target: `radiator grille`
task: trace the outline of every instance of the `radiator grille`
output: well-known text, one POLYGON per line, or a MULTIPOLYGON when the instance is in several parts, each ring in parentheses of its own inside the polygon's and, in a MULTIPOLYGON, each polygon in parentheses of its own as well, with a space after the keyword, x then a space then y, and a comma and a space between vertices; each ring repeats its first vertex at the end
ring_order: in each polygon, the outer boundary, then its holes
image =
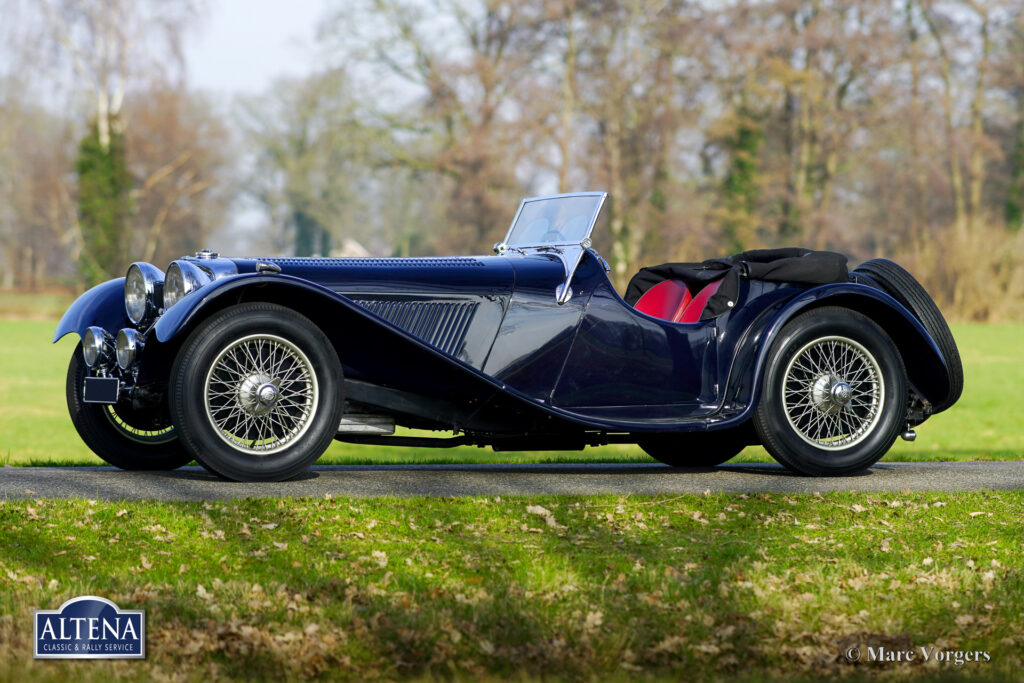
POLYGON ((398 327, 432 345, 447 354, 456 356, 462 351, 467 331, 478 306, 476 302, 442 302, 358 300, 355 302, 398 327))

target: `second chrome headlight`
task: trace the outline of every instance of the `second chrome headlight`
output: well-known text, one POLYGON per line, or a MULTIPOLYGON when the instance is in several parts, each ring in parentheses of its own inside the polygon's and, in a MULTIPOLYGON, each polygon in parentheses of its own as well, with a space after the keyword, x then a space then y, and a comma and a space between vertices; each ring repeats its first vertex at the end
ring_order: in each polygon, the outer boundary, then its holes
POLYGON ((189 261, 179 260, 171 263, 168 267, 163 290, 164 308, 168 309, 187 295, 211 281, 211 277, 199 267, 189 261))
POLYGON ((158 268, 150 264, 138 261, 130 266, 126 275, 125 284, 125 310, 131 322, 137 325, 144 325, 156 317, 163 302, 164 273, 158 268))

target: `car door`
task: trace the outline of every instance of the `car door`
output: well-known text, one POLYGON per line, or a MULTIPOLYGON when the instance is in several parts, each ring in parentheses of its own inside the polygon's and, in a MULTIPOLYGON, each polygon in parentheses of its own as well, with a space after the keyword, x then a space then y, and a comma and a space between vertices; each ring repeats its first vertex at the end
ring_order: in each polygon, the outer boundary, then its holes
POLYGON ((578 286, 591 286, 592 293, 552 396, 553 405, 578 413, 599 417, 630 419, 669 419, 706 414, 712 411, 718 397, 717 366, 717 326, 714 320, 688 324, 672 323, 640 313, 625 303, 615 290, 602 269, 595 272, 588 269, 590 283, 580 282, 578 286))

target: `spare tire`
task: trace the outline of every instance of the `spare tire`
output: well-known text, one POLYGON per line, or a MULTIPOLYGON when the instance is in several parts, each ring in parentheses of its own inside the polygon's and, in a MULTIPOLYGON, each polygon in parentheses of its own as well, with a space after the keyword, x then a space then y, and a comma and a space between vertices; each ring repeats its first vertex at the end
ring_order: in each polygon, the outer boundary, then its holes
POLYGON ((961 396, 963 387, 963 367, 956 343, 944 317, 932 298, 920 283, 905 269, 889 259, 875 258, 864 262, 852 271, 859 281, 887 293, 907 309, 916 317, 938 346, 947 365, 949 376, 949 392, 945 398, 934 402, 932 412, 938 413, 952 406, 961 396))

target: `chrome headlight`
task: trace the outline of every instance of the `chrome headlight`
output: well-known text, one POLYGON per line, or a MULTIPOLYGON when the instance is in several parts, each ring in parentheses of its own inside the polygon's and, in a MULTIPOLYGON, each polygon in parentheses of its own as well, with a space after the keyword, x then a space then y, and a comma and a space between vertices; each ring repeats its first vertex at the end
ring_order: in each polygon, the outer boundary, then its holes
POLYGON ((87 328, 83 336, 82 343, 84 360, 89 368, 94 367, 98 364, 103 364, 109 359, 108 344, 111 336, 101 328, 94 326, 87 328))
POLYGON ((129 328, 121 329, 116 338, 116 354, 118 366, 123 370, 127 370, 135 361, 142 350, 144 345, 143 337, 135 329, 129 328))
POLYGON ((163 296, 164 272, 149 263, 137 262, 130 266, 127 273, 125 283, 125 308, 129 319, 136 325, 146 324, 156 317, 163 302, 163 296))
POLYGON ((168 267, 163 290, 163 297, 165 310, 171 307, 187 295, 203 286, 212 280, 211 276, 190 261, 179 260, 171 263, 168 267))

